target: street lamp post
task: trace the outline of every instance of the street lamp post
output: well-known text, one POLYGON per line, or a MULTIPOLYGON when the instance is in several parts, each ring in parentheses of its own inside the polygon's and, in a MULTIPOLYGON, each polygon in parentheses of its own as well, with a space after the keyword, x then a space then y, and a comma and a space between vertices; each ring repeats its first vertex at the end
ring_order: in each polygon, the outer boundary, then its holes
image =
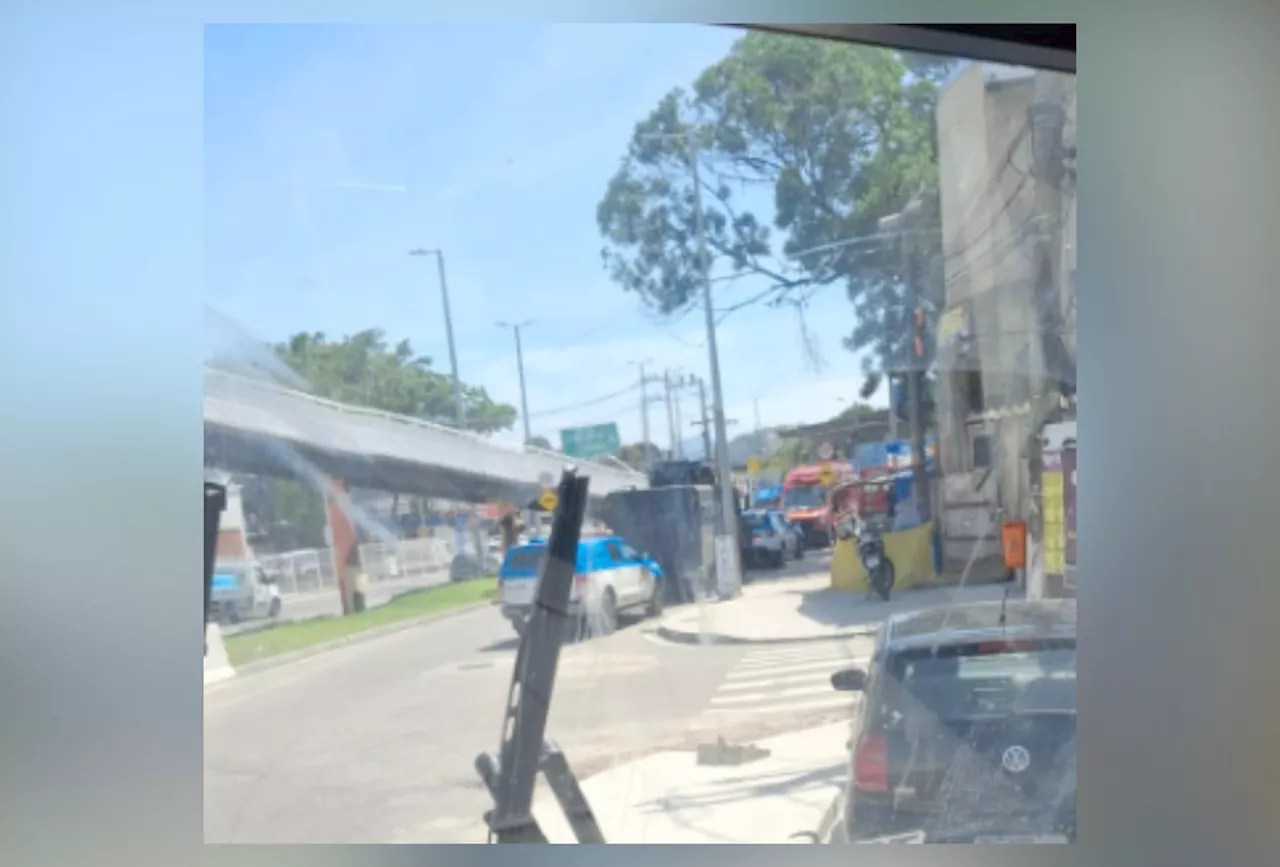
POLYGON ((498 327, 509 328, 513 331, 515 341, 521 404, 521 413, 523 421, 524 442, 527 446, 532 439, 527 401, 525 379, 522 354, 521 329, 534 323, 530 320, 525 320, 518 323, 497 322, 498 327))
POLYGON ((462 392, 459 375, 455 343, 451 319, 451 315, 443 251, 439 249, 416 248, 408 252, 412 256, 423 256, 434 255, 437 260, 440 286, 450 362, 455 406, 456 423, 459 430, 466 430, 466 423, 462 392))

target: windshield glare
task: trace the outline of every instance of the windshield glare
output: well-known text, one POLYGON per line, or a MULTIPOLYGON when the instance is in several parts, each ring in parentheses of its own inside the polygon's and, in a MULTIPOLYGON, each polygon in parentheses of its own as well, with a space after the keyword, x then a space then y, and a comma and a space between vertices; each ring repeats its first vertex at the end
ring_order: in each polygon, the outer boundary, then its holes
MULTIPOLYGON (((612 843, 778 843, 831 827, 849 839, 891 836, 874 795, 910 773, 902 743, 865 738, 862 697, 832 688, 832 674, 855 667, 874 691, 897 683, 925 716, 999 778, 1007 748, 1039 774, 1042 744, 1074 745, 1074 653, 1019 652, 883 668, 885 623, 914 611, 918 637, 1036 620, 1018 605, 1076 595, 1076 108, 1074 75, 723 25, 413 25, 214 25, 204 29, 205 475, 228 493, 216 543, 219 576, 272 576, 214 583, 204 678, 204 835, 212 843, 484 843, 495 798, 475 769, 506 729, 559 745, 591 805, 600 836, 612 843), (566 467, 589 480, 579 553, 566 570, 547 552, 566 467), (891 477, 895 486, 847 486, 839 516, 825 514, 831 487, 891 477), (1027 728, 978 726, 982 714, 1008 716, 1027 728), (872 778, 859 798, 845 799, 857 768, 872 778)), ((1001 804, 982 833, 1011 835, 1049 782, 1038 777, 1003 800, 920 785, 912 808, 933 819, 964 814, 971 803, 1001 804)), ((552 843, 575 837, 544 777, 528 806, 552 843)), ((952 752, 916 753, 920 761, 948 763, 952 752)))

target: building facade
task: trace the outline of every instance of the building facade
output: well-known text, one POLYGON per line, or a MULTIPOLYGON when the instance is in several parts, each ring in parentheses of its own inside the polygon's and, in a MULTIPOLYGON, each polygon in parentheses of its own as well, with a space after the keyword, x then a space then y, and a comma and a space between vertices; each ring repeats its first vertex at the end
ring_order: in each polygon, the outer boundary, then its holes
POLYGON ((1027 519, 1034 532, 1038 441, 1044 424, 1074 415, 1075 371, 1075 77, 973 63, 946 85, 938 100, 939 210, 945 288, 936 326, 938 394, 937 431, 942 478, 941 492, 944 544, 948 558, 998 556, 1001 520, 1027 519))

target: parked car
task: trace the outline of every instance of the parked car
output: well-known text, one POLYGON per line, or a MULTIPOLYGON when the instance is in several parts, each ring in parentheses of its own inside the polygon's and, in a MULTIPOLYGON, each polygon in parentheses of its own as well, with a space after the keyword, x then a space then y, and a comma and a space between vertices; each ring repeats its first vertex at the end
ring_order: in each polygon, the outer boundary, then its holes
POLYGON ((1075 841, 1076 637, 1075 601, 1050 600, 966 604, 899 615, 882 624, 868 670, 846 669, 831 676, 834 689, 863 692, 851 744, 850 777, 834 809, 843 819, 832 824, 831 842, 902 842, 902 835, 914 836, 913 842, 996 843, 1066 843, 1075 841))
POLYGON ((803 528, 791 522, 787 517, 785 512, 778 510, 772 512, 785 528, 789 532, 794 536, 795 542, 795 552, 794 556, 796 560, 803 559, 806 547, 805 536, 805 532, 803 528))
MULTIPOLYGON (((655 560, 639 552, 616 535, 580 539, 569 611, 587 631, 598 634, 611 634, 617 627, 619 614, 638 610, 649 616, 657 616, 663 609, 664 587, 663 571, 655 560)), ((498 571, 502 614, 521 635, 533 609, 535 588, 547 550, 546 540, 538 539, 508 550, 498 571)))
POLYGON ((745 530, 750 534, 750 542, 749 557, 752 564, 767 564, 780 569, 788 560, 797 559, 803 556, 803 545, 799 535, 780 513, 763 510, 747 510, 742 513, 745 530))
POLYGON ((282 606, 277 580, 254 561, 226 561, 215 563, 211 586, 209 620, 222 624, 233 624, 253 618, 275 618, 279 616, 282 606))

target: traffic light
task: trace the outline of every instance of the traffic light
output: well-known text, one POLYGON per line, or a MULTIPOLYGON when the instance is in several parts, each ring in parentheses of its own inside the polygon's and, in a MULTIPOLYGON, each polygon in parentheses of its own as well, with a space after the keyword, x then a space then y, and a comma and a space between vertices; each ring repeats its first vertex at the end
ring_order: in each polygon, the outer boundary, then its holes
POLYGON ((926 334, 926 320, 925 311, 923 305, 917 305, 913 314, 913 351, 916 359, 924 359, 926 352, 925 338, 926 334))

